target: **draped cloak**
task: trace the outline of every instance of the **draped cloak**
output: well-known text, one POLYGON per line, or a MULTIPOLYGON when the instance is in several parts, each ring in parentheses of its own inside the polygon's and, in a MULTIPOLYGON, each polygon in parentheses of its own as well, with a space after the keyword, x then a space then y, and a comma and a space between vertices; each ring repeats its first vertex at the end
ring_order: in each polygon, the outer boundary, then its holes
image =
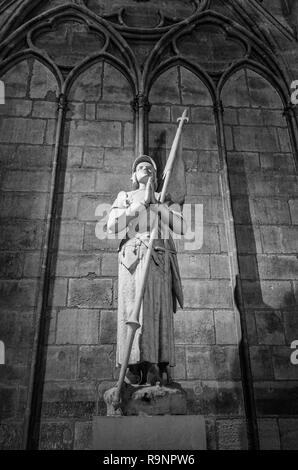
MULTIPOLYGON (((136 331, 128 364, 137 364, 142 362, 159 363, 167 363, 171 366, 175 366, 174 341, 174 321, 173 314, 176 310, 177 301, 182 308, 183 300, 182 287, 174 242, 169 232, 159 220, 159 236, 154 242, 143 300, 141 305, 139 321, 141 327, 136 331)), ((129 224, 127 232, 119 247, 117 339, 116 364, 121 366, 125 352, 127 329, 126 323, 133 311, 136 295, 138 291, 144 270, 144 263, 155 213, 148 209, 142 212, 136 222, 129 224)), ((136 191, 126 192, 121 191, 111 209, 110 217, 117 217, 133 203, 136 191)))

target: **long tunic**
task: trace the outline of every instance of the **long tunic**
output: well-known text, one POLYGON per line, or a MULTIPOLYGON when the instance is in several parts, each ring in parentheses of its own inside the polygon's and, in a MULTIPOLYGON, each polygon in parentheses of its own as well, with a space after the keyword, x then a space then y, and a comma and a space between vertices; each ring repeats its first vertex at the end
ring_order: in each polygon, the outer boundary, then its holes
MULTIPOLYGON (((154 241, 153 248, 143 300, 141 305, 139 321, 141 325, 136 331, 130 356, 129 364, 135 364, 146 361, 152 363, 167 363, 171 366, 175 366, 173 311, 173 293, 171 261, 172 252, 169 248, 167 241, 163 239, 164 232, 160 224, 159 229, 159 237, 154 241)), ((120 245, 119 254, 118 305, 117 340, 116 362, 119 366, 123 361, 125 352, 127 332, 127 322, 133 311, 136 297, 144 270, 144 264, 154 216, 151 211, 149 220, 145 218, 149 216, 150 208, 143 212, 133 230, 129 227, 125 238, 120 245)), ((126 193, 121 191, 113 205, 113 209, 117 209, 118 215, 133 203, 136 191, 126 193)), ((112 210, 110 217, 114 214, 112 210)))

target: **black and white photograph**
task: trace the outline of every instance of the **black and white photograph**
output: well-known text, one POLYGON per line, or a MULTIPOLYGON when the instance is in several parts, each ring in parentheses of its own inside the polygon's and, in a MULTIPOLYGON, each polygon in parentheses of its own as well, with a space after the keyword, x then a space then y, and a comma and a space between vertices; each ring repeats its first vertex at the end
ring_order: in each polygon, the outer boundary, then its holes
POLYGON ((195 465, 213 456, 242 455, 232 451, 298 451, 298 0, 0 0, 0 451, 96 451, 83 454, 82 465, 87 465, 89 454, 101 465, 195 465))

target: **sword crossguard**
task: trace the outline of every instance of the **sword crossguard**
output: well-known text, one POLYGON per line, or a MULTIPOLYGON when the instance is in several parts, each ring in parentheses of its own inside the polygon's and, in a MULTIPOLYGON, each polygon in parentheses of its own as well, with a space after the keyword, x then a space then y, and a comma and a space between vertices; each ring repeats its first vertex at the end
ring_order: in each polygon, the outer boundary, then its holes
POLYGON ((189 122, 189 118, 187 116, 187 109, 185 109, 182 115, 182 116, 177 119, 177 122, 179 122, 183 121, 187 123, 189 122))

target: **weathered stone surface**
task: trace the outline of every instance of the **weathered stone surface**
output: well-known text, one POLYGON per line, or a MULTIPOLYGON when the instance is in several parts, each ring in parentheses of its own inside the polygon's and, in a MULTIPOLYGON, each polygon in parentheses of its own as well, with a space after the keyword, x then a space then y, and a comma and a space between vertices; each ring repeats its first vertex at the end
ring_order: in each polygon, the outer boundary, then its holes
POLYGON ((282 153, 260 153, 260 157, 261 167, 266 170, 268 170, 280 173, 281 172, 292 174, 294 173, 294 162, 292 154, 282 153))
POLYGON ((74 277, 95 276, 100 276, 100 270, 101 256, 97 254, 71 253, 66 253, 60 251, 56 266, 56 275, 64 277, 74 277))
POLYGON ((287 254, 296 253, 298 249, 298 227, 280 226, 281 227, 273 226, 269 227, 263 226, 265 227, 261 227, 262 239, 263 240, 264 252, 269 253, 282 253, 287 254))
POLYGON ((32 103, 30 100, 20 99, 5 99, 5 104, 1 104, 0 111, 0 115, 9 116, 19 116, 25 117, 30 115, 32 108, 32 103))
POLYGON ((282 418, 284 419, 279 419, 279 425, 281 440, 281 449, 284 450, 297 450, 298 448, 298 420, 296 419, 292 419, 282 418))
POLYGON ((117 326, 117 311, 103 310, 100 313, 100 321, 99 344, 116 344, 117 326))
POLYGON ((289 205, 291 217, 291 222, 296 225, 298 225, 298 199, 294 199, 289 201, 289 205))
POLYGON ((278 415, 288 415, 292 416, 298 414, 298 382, 296 381, 282 380, 284 381, 259 381, 254 384, 257 411, 259 415, 263 416, 276 415, 278 410, 278 415))
POLYGON ((175 339, 178 344, 196 344, 200 345, 205 344, 215 344, 215 338, 213 314, 211 310, 207 310, 187 311, 183 310, 176 313, 174 318, 175 324, 175 339))
POLYGON ((103 346, 81 346, 79 352, 79 378, 85 380, 95 379, 100 380, 108 380, 113 378, 113 372, 115 365, 114 351, 113 346, 101 345, 103 346))
POLYGON ((172 68, 160 76, 153 85, 150 92, 149 99, 150 103, 175 103, 180 104, 180 100, 178 84, 178 68, 172 68))
POLYGON ((171 110, 170 106, 161 105, 157 105, 153 104, 151 107, 149 115, 150 122, 170 122, 171 120, 171 110))
MULTIPOLYGON (((171 385, 139 386, 133 386, 125 385, 123 392, 121 404, 121 411, 123 415, 128 416, 149 415, 147 416, 162 415, 182 415, 186 414, 187 407, 186 400, 186 393, 179 384, 173 383, 171 385)), ((107 416, 114 416, 114 411, 111 406, 111 401, 116 389, 112 388, 105 393, 104 398, 107 404, 107 416)))
POLYGON ((49 183, 50 175, 48 171, 20 171, 16 170, 14 171, 7 171, 3 180, 2 189, 8 191, 14 190, 15 191, 34 191, 47 192, 49 183))
POLYGON ((217 423, 218 443, 219 449, 224 450, 243 450, 247 449, 248 443, 247 438, 246 425, 244 420, 234 419, 228 420, 218 420, 217 423))
POLYGON ((278 380, 298 380, 298 367, 290 362, 290 358, 292 351, 288 346, 276 346, 273 348, 272 355, 273 364, 275 379, 278 380))
POLYGON ((20 278, 23 271, 24 259, 24 254, 22 253, 0 252, 0 278, 7 279, 13 279, 20 278))
POLYGON ((125 103, 126 105, 132 101, 133 96, 131 87, 124 75, 114 67, 106 62, 105 61, 104 68, 103 87, 102 94, 103 100, 114 103, 125 103))
POLYGON ((188 194, 189 196, 196 195, 211 195, 215 196, 219 194, 219 182, 218 175, 214 173, 203 173, 199 172, 201 173, 195 174, 191 173, 187 174, 187 180, 188 194))
POLYGON ((46 380, 72 380, 76 378, 77 372, 77 365, 78 355, 77 348, 73 346, 49 346, 47 353, 46 376, 46 380))
POLYGON ((104 149, 100 147, 94 148, 90 147, 86 147, 84 151, 83 164, 84 168, 102 168, 103 164, 104 153, 104 149))
POLYGON ((49 305, 56 307, 59 306, 66 306, 67 296, 67 281, 66 279, 56 278, 56 279, 52 281, 49 297, 49 305))
POLYGON ((44 139, 44 135, 46 126, 46 121, 40 119, 18 118, 14 118, 0 117, 0 141, 3 142, 28 143, 31 144, 35 143, 38 144, 42 144, 44 139))
POLYGON ((1 450, 21 450, 22 446, 22 423, 18 422, 10 422, 8 423, 1 423, 0 428, 0 446, 1 450))
POLYGON ((131 450, 135 449, 140 450, 170 450, 174 451, 179 450, 206 450, 206 435, 204 418, 201 416, 180 416, 167 416, 142 416, 112 417, 108 416, 104 417, 95 417, 93 421, 93 450, 131 450))
MULTIPOLYGON (((116 166, 118 171, 123 171, 124 174, 128 173, 131 169, 134 158, 133 151, 132 149, 114 148, 106 148, 105 151, 104 164, 104 168, 113 173, 116 166)), ((126 184, 126 180, 123 180, 123 183, 126 184)))
MULTIPOLYGON (((32 194, 27 193, 23 194, 12 192, 1 193, 0 200, 0 209, 1 217, 14 218, 40 219, 44 219, 46 213, 46 209, 48 200, 48 196, 46 193, 32 194)), ((28 183, 32 182, 32 178, 27 178, 29 179, 28 183)), ((24 175, 25 180, 27 175, 24 175)), ((45 175, 46 179, 47 181, 47 175, 45 175)))
POLYGON ((280 345, 285 344, 284 328, 283 323, 283 318, 281 312, 275 311, 261 311, 256 313, 255 317, 256 323, 258 340, 260 344, 280 345))
POLYGON ((119 244, 121 240, 114 240, 106 237, 103 239, 97 239, 95 232, 95 223, 86 223, 84 229, 84 233, 83 250, 91 251, 100 250, 106 252, 113 252, 117 251, 119 244))
POLYGON ((41 424, 40 440, 39 445, 40 450, 71 450, 73 447, 73 438, 74 440, 73 431, 73 425, 68 422, 52 423, 45 422, 41 424))
POLYGON ((133 117, 132 113, 132 109, 129 103, 127 104, 115 104, 117 103, 105 104, 101 103, 97 105, 97 120, 102 121, 132 121, 133 117))
POLYGON ((272 363, 272 357, 271 352, 269 347, 251 346, 250 349, 250 356, 252 373, 254 380, 274 380, 274 375, 272 363))
POLYGON ((186 351, 187 369, 187 375, 188 379, 215 380, 227 380, 240 379, 239 358, 238 348, 234 346, 210 346, 192 347, 188 346, 186 351))
POLYGON ((75 171, 72 173, 71 190, 73 192, 92 192, 94 191, 95 183, 95 172, 93 171, 84 170, 80 169, 79 171, 75 171))
POLYGON ((207 88, 203 83, 196 75, 185 68, 182 67, 180 68, 181 78, 182 104, 184 104, 212 106, 212 101, 211 96, 207 88))
POLYGON ((128 174, 124 174, 102 173, 102 172, 97 174, 96 184, 95 187, 95 191, 101 194, 105 194, 107 193, 112 195, 116 197, 118 193, 120 188, 125 191, 130 189, 130 183, 129 181, 130 177, 128 174))
POLYGON ((1 340, 2 340, 7 348, 13 347, 14 348, 22 348, 27 347, 32 343, 34 335, 34 318, 32 313, 29 309, 24 311, 23 308, 19 310, 15 310, 2 308, 1 312, 0 321, 1 340))
POLYGON ((68 306, 84 308, 111 307, 112 305, 112 281, 109 279, 70 279, 69 284, 68 306))
POLYGON ((283 312, 284 325, 286 341, 286 344, 290 344, 292 341, 297 340, 298 336, 298 317, 296 312, 296 308, 294 307, 293 311, 288 311, 283 312))
POLYGON ((102 96, 102 81, 103 63, 99 62, 89 68, 83 73, 79 76, 77 80, 73 83, 70 93, 69 100, 78 101, 83 101, 95 102, 100 100, 102 96))
POLYGON ((183 283, 185 302, 185 308, 197 308, 203 306, 207 308, 228 308, 232 306, 232 290, 229 281, 217 280, 219 281, 211 280, 213 281, 202 280, 198 281, 192 280, 185 280, 183 283))
POLYGON ((96 146, 100 143, 104 147, 121 147, 121 124, 118 122, 92 122, 79 120, 77 121, 71 121, 70 127, 70 131, 69 142, 73 145, 83 145, 87 142, 89 146, 96 146))
POLYGON ((230 272, 229 259, 227 255, 211 255, 210 258, 211 278, 216 279, 216 278, 223 279, 229 279, 230 277, 230 272))
POLYGON ((249 106, 250 104, 250 99, 247 87, 246 80, 246 73, 244 70, 240 70, 232 75, 226 83, 223 89, 222 98, 224 106, 230 107, 234 107, 249 106))
POLYGON ((242 386, 240 382, 228 382, 206 381, 197 380, 199 381, 186 381, 180 382, 187 395, 187 403, 188 413, 196 414, 215 415, 244 415, 244 407, 242 393, 242 386))
POLYGON ((16 387, 12 387, 2 386, 0 392, 0 417, 1 421, 6 419, 15 417, 16 413, 17 403, 17 397, 18 391, 16 387))
MULTIPOLYGON (((281 150, 284 151, 279 145, 277 133, 274 128, 252 127, 247 126, 243 127, 233 127, 233 133, 235 145, 235 149, 238 151, 270 151, 277 152, 281 150)), ((288 149, 284 150, 288 152, 288 149)))
POLYGON ((17 281, 13 280, 0 280, 0 302, 1 308, 5 308, 30 307, 34 306, 36 301, 35 294, 36 296, 37 282, 34 280, 24 280, 17 281))
POLYGON ((74 450, 91 450, 92 448, 92 422, 76 422, 75 425, 74 447, 74 450))
POLYGON ((240 338, 238 338, 237 332, 236 315, 236 311, 222 310, 215 310, 214 313, 215 324, 216 338, 216 344, 238 344, 240 338))
POLYGON ((203 255, 179 254, 178 259, 180 271, 182 278, 191 278, 195 279, 200 278, 210 278, 209 256, 203 255))
POLYGON ((57 329, 56 344, 97 344, 98 342, 99 318, 97 310, 71 309, 60 310, 58 314, 57 323, 57 329))
POLYGON ((261 450, 280 450, 280 443, 279 428, 278 423, 276 419, 260 419, 258 422, 259 431, 260 447, 261 450))
POLYGON ((125 123, 124 126, 122 125, 123 133, 124 131, 123 136, 124 138, 123 143, 124 147, 129 147, 133 148, 135 142, 134 133, 134 127, 132 123, 125 123))
POLYGON ((55 118, 57 113, 57 103, 53 102, 41 101, 35 101, 33 104, 33 108, 32 115, 33 117, 48 118, 55 118))
POLYGON ((58 244, 59 250, 71 251, 69 250, 79 250, 82 248, 83 238, 83 233, 84 227, 83 223, 73 222, 64 222, 64 220, 62 224, 57 226, 56 239, 56 247, 58 244))
POLYGON ((101 270, 101 274, 104 276, 117 276, 118 274, 118 253, 105 253, 107 254, 103 254, 102 259, 101 270))
POLYGON ((27 89, 28 78, 29 74, 29 64, 27 60, 19 62, 13 66, 10 70, 8 70, 2 78, 5 84, 5 91, 7 97, 25 97, 27 89))
POLYGON ((266 308, 270 307, 276 309, 285 308, 292 305, 295 305, 296 302, 290 281, 261 281, 259 282, 247 281, 243 281, 242 285, 245 305, 251 307, 253 306, 261 308, 266 308))
POLYGON ((46 98, 48 100, 55 101, 58 95, 58 85, 56 80, 51 71, 47 68, 39 61, 34 61, 33 70, 30 86, 30 98, 42 99, 46 98))

